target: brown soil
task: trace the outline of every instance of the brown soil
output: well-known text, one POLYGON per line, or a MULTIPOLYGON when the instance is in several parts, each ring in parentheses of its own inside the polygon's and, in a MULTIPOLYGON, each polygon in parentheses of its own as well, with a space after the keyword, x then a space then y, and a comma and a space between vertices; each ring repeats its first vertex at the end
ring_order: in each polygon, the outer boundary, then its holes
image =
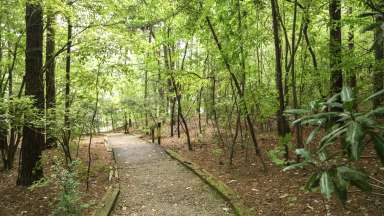
MULTIPOLYGON (((17 216, 21 215, 26 216, 40 216, 51 215, 53 209, 55 205, 59 189, 56 183, 50 183, 44 186, 31 189, 23 187, 16 186, 17 168, 14 168, 13 170, 5 172, 0 170, 0 216, 17 216)), ((86 186, 85 177, 86 173, 88 139, 83 139, 80 146, 79 152, 80 158, 82 162, 79 175, 81 182, 80 189, 83 194, 82 202, 90 204, 92 206, 88 209, 84 210, 83 215, 87 216, 92 214, 98 201, 102 198, 109 184, 109 170, 113 163, 111 153, 106 151, 103 141, 103 136, 98 136, 93 139, 91 151, 92 155, 92 168, 90 182, 90 187, 88 192, 85 191, 86 186)), ((53 173, 50 169, 53 164, 53 157, 60 154, 60 150, 48 150, 44 152, 44 158, 48 158, 44 162, 44 170, 45 176, 49 176, 53 173)), ((73 152, 73 156, 77 155, 73 152)))
MULTIPOLYGON (((163 146, 177 151, 185 157, 191 160, 207 170, 223 181, 229 186, 240 194, 247 206, 254 209, 258 215, 269 215, 273 216, 280 215, 294 216, 299 215, 353 215, 360 216, 365 215, 374 216, 384 215, 384 196, 363 193, 355 188, 351 188, 348 201, 345 208, 334 198, 328 201, 323 199, 319 192, 308 192, 304 191, 303 187, 310 174, 309 170, 301 170, 301 169, 283 172, 282 168, 272 163, 268 157, 264 154, 264 158, 267 165, 267 172, 263 172, 258 159, 255 157, 250 143, 247 148, 241 148, 238 144, 232 166, 228 166, 228 154, 224 149, 224 153, 220 157, 217 153, 218 146, 213 137, 214 132, 212 128, 206 128, 203 136, 197 134, 197 127, 191 127, 194 149, 192 152, 187 150, 186 141, 184 134, 177 138, 177 132, 172 139, 165 130, 169 130, 169 126, 163 129, 163 136, 161 141, 163 146)), ((360 165, 368 170, 370 174, 374 176, 378 179, 384 179, 384 170, 379 168, 379 163, 375 157, 370 157, 375 154, 371 149, 365 152, 369 156, 362 160, 360 165)), ((275 134, 270 132, 266 132, 258 135, 259 146, 265 151, 273 149, 278 141, 275 134)), ((147 135, 142 137, 149 140, 147 135)))

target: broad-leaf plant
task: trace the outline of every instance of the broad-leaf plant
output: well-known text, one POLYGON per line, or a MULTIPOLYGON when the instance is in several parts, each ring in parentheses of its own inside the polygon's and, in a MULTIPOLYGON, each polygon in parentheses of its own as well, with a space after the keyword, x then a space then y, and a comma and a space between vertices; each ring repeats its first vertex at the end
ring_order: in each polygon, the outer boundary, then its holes
MULTIPOLYGON (((372 191, 368 175, 363 169, 356 167, 356 161, 360 160, 364 151, 369 145, 373 146, 380 161, 384 164, 384 125, 379 119, 384 113, 384 107, 359 112, 355 109, 357 101, 352 89, 348 87, 344 87, 340 93, 335 95, 327 100, 319 100, 311 102, 308 109, 298 109, 285 111, 287 115, 300 115, 300 118, 294 121, 293 124, 299 124, 308 126, 311 130, 305 141, 305 148, 296 149, 296 154, 300 156, 301 162, 285 167, 285 171, 297 168, 311 167, 313 172, 305 185, 305 189, 309 191, 319 188, 321 193, 328 199, 334 194, 344 203, 347 201, 347 190, 351 185, 355 186, 363 191, 372 191)), ((384 90, 382 90, 359 102, 365 104, 374 98, 384 93, 384 90)))

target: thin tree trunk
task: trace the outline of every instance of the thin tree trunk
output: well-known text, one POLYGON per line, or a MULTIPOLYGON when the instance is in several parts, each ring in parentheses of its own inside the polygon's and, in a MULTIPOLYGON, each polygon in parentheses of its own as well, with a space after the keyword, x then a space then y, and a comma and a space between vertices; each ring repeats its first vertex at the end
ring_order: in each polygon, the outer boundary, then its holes
POLYGON ((266 167, 256 138, 256 134, 254 128, 247 106, 244 100, 244 94, 236 76, 235 75, 232 71, 230 64, 220 42, 211 22, 208 16, 206 16, 206 21, 210 30, 217 47, 219 50, 224 62, 225 66, 231 77, 233 81, 236 88, 237 94, 238 94, 241 101, 242 107, 245 114, 245 118, 247 123, 249 127, 249 132, 251 136, 256 156, 260 159, 260 161, 262 164, 263 169, 266 170, 266 167))
POLYGON ((171 96, 170 98, 171 108, 170 113, 171 111, 170 119, 170 123, 171 137, 175 136, 174 135, 174 134, 175 116, 174 118, 175 114, 176 99, 175 98, 171 96))
POLYGON ((193 151, 193 149, 190 137, 189 129, 185 118, 182 111, 181 100, 181 95, 178 90, 176 82, 173 76, 171 76, 171 77, 173 84, 176 97, 175 97, 177 101, 178 105, 178 114, 180 117, 184 126, 186 137, 187 135, 187 141, 188 149, 189 151, 193 151))
MULTIPOLYGON (((292 46, 294 51, 293 52, 291 56, 291 66, 292 86, 293 106, 294 110, 299 108, 297 92, 296 75, 295 67, 296 47, 300 46, 299 45, 299 41, 297 45, 296 42, 296 28, 297 16, 298 4, 297 0, 295 0, 294 5, 293 27, 292 34, 292 46)), ((296 124, 295 127, 297 148, 303 148, 302 128, 300 124, 296 124)), ((295 115, 295 119, 298 119, 298 115, 295 115)), ((302 32, 301 30, 300 35, 302 32)))
POLYGON ((144 99, 145 109, 144 107, 145 111, 145 126, 148 127, 148 72, 149 71, 145 70, 145 76, 144 80, 145 78, 144 89, 144 99))
MULTIPOLYGON (((275 49, 275 53, 276 85, 278 92, 279 109, 277 113, 277 117, 278 131, 279 136, 282 137, 286 136, 290 131, 288 123, 284 115, 285 106, 283 85, 282 78, 282 69, 281 56, 282 58, 281 50, 281 46, 279 32, 279 21, 277 15, 277 3, 275 0, 271 0, 272 18, 272 23, 274 39, 275 49)), ((285 144, 285 157, 288 161, 289 157, 288 146, 285 144)))
POLYGON ((317 58, 314 49, 313 49, 309 39, 308 32, 309 25, 310 21, 307 14, 306 14, 304 19, 303 32, 304 38, 306 42, 308 49, 309 52, 311 56, 312 62, 316 76, 316 85, 319 93, 322 98, 325 97, 323 93, 322 92, 322 85, 321 76, 319 72, 318 67, 317 58))
POLYGON ((199 97, 198 104, 198 121, 199 133, 202 134, 202 129, 201 114, 202 98, 203 87, 201 87, 199 91, 198 99, 199 97))
POLYGON ((62 147, 65 154, 66 160, 72 161, 70 150, 71 131, 70 112, 70 95, 71 73, 71 58, 72 36, 72 26, 71 21, 68 17, 67 20, 67 42, 66 55, 67 53, 66 60, 65 81, 65 90, 64 101, 65 99, 64 108, 64 127, 63 142, 62 147))
POLYGON ((180 121, 180 115, 182 115, 178 112, 180 112, 179 106, 180 107, 182 106, 178 104, 178 108, 177 119, 177 135, 179 139, 181 136, 180 130, 180 126, 181 122, 180 121))
MULTIPOLYGON (((46 30, 47 28, 46 39, 46 85, 46 112, 49 116, 48 118, 49 122, 48 127, 56 127, 55 123, 56 117, 55 118, 56 112, 55 110, 56 106, 56 97, 55 74, 55 28, 54 30, 55 20, 54 22, 55 16, 51 13, 47 15, 47 25, 46 30)), ((48 128, 46 136, 46 145, 48 148, 56 145, 56 140, 54 134, 49 133, 50 130, 48 128)))
MULTIPOLYGON (((7 139, 6 136, 7 131, 3 128, 0 128, 0 147, 1 157, 3 162, 3 166, 5 170, 7 169, 6 156, 7 139)), ((0 28, 0 77, 3 73, 3 44, 2 42, 3 28, 0 28)), ((2 24, 2 18, 0 15, 0 27, 2 24)), ((2 89, 1 86, 0 84, 0 89, 2 89)), ((3 98, 0 99, 3 100, 3 98)), ((0 113, 3 114, 5 113, 0 113)), ((5 72, 4 73, 5 75, 5 72)))
MULTIPOLYGON (((235 146, 237 141, 238 133, 239 135, 240 126, 241 122, 240 113, 238 112, 236 124, 236 128, 235 135, 234 135, 230 151, 230 157, 229 161, 230 160, 229 164, 231 165, 233 164, 233 160, 235 151, 235 146)), ((237 110, 239 111, 239 109, 237 110)))
POLYGON ((94 112, 92 116, 90 133, 90 137, 88 145, 88 161, 87 172, 86 191, 90 190, 89 189, 89 181, 91 166, 92 161, 91 152, 91 147, 93 135, 94 126, 95 122, 95 118, 98 112, 99 100, 99 82, 100 68, 100 64, 97 72, 96 83, 96 95, 95 108, 94 112))

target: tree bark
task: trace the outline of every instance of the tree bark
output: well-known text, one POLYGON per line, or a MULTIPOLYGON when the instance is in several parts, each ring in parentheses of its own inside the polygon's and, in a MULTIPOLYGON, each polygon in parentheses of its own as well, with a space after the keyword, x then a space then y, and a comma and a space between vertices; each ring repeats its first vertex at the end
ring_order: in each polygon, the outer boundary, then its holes
POLYGON ((70 111, 70 97, 71 75, 71 58, 72 36, 72 26, 70 18, 67 18, 67 46, 66 55, 67 53, 66 60, 65 81, 65 90, 64 117, 64 134, 62 147, 66 157, 66 160, 72 161, 72 160, 69 147, 71 138, 71 132, 70 111))
POLYGON ((341 57, 342 46, 341 48, 342 43, 341 24, 340 25, 341 19, 341 0, 330 0, 329 8, 330 26, 329 50, 330 54, 330 66, 331 76, 330 80, 331 84, 330 89, 331 96, 340 92, 342 88, 343 82, 343 78, 341 66, 342 60, 341 61, 342 55, 341 57))
MULTIPOLYGON (((356 71, 353 65, 350 69, 349 67, 349 85, 353 90, 355 97, 357 94, 357 82, 356 71)), ((355 47, 354 40, 354 27, 352 23, 351 25, 348 34, 348 46, 350 57, 354 59, 354 51, 355 47)), ((353 9, 354 8, 350 7, 348 9, 348 13, 351 17, 352 15, 353 9)), ((358 108, 357 107, 357 103, 355 101, 353 105, 354 109, 358 108)))
MULTIPOLYGON (((55 31, 54 27, 55 21, 55 16, 51 13, 47 15, 46 38, 46 69, 47 67, 46 74, 46 113, 49 115, 48 118, 50 124, 47 125, 50 127, 56 127, 55 124, 56 116, 55 118, 56 111, 55 113, 56 103, 56 96, 55 73, 55 69, 56 65, 55 60, 55 31)), ((47 130, 46 139, 46 147, 51 147, 56 146, 56 140, 54 134, 49 133, 50 130, 47 130)))
MULTIPOLYGON (((278 133, 280 137, 283 137, 290 132, 289 126, 287 121, 284 115, 285 105, 284 91, 283 87, 282 76, 282 66, 281 57, 282 59, 281 45, 279 33, 279 28, 280 24, 277 15, 277 4, 276 0, 271 0, 272 18, 272 23, 274 39, 275 51, 275 55, 276 85, 278 92, 279 109, 277 115, 278 133)), ((289 157, 288 148, 285 144, 285 158, 288 159, 289 157)))
MULTIPOLYGON (((383 35, 384 31, 381 27, 376 29, 375 34, 375 44, 374 48, 375 52, 375 59, 376 61, 372 78, 373 78, 373 91, 374 93, 379 91, 383 89, 384 81, 384 40, 383 35)), ((384 100, 384 96, 382 94, 381 96, 375 97, 373 100, 373 104, 374 108, 376 108, 380 106, 384 100)), ((377 23, 384 23, 384 16, 382 15, 377 15, 375 19, 377 23)))
POLYGON ((202 129, 201 114, 202 101, 202 97, 203 87, 201 87, 199 91, 198 100, 198 121, 199 133, 202 134, 202 129))
MULTIPOLYGON (((293 27, 292 34, 292 46, 294 51, 292 53, 290 63, 291 61, 291 66, 292 88, 293 106, 294 110, 299 108, 297 92, 296 73, 295 69, 296 49, 299 45, 300 41, 299 40, 296 45, 296 41, 296 28, 298 4, 297 0, 295 0, 294 5, 293 27)), ((297 147, 299 148, 303 148, 304 147, 303 143, 302 132, 302 128, 300 124, 296 124, 295 126, 296 138, 297 147)), ((295 119, 297 119, 300 117, 297 115, 295 115, 295 119)), ((301 30, 300 35, 302 32, 301 30)))
MULTIPOLYGON (((43 49, 43 15, 42 6, 39 4, 26 3, 26 44, 25 67, 25 95, 34 97, 35 100, 34 105, 41 113, 44 111, 44 88, 42 67, 43 49)), ((23 128, 23 137, 21 149, 21 162, 17 182, 18 185, 27 186, 31 185, 35 181, 40 180, 43 176, 42 166, 38 165, 40 164, 42 149, 45 146, 44 141, 43 128, 33 125, 28 125, 23 128)))

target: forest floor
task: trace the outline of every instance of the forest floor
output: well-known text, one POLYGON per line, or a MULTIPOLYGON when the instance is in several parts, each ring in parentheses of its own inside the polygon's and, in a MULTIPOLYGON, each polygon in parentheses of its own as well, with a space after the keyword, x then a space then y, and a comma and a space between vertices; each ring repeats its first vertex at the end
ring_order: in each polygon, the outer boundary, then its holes
MULTIPOLYGON (((0 171, 0 216, 40 216, 51 215, 52 211, 55 207, 57 200, 59 190, 58 185, 54 182, 49 181, 39 187, 32 187, 28 188, 16 186, 17 172, 17 167, 8 172, 0 171)), ((87 157, 88 152, 87 150, 89 138, 85 137, 81 140, 79 151, 79 158, 81 162, 79 166, 79 176, 81 183, 79 188, 83 196, 81 202, 85 204, 90 204, 89 208, 84 210, 82 215, 87 216, 92 215, 97 204, 97 201, 102 198, 111 182, 109 182, 109 171, 113 163, 112 157, 111 153, 106 151, 104 144, 104 136, 95 136, 91 146, 92 164, 89 192, 84 191, 86 187, 87 157)), ((44 151, 43 160, 45 177, 49 177, 54 175, 52 168, 55 165, 53 159, 60 154, 61 150, 52 149, 44 151)), ((17 165, 17 159, 14 164, 17 165)))
POLYGON ((146 142, 134 136, 128 135, 116 134, 108 137, 109 141, 112 145, 119 169, 120 182, 121 192, 112 215, 147 216, 194 216, 198 215, 211 216, 216 216, 233 215, 231 208, 228 205, 219 195, 195 175, 177 162, 169 157, 159 146, 146 142))
MULTIPOLYGON (((307 215, 310 216, 317 215, 322 216, 326 215, 339 216, 349 215, 358 216, 380 216, 384 215, 384 197, 361 192, 357 189, 352 187, 348 194, 349 199, 345 208, 335 198, 328 201, 323 199, 319 192, 308 192, 304 191, 304 186, 310 175, 309 170, 294 170, 286 172, 282 172, 282 167, 276 165, 267 157, 266 152, 274 148, 279 142, 274 132, 265 132, 258 135, 259 145, 264 152, 264 156, 267 166, 267 172, 262 171, 259 161, 253 155, 254 150, 250 144, 242 149, 238 144, 236 151, 232 167, 228 164, 228 154, 224 148, 218 147, 218 142, 213 138, 214 128, 206 128, 203 136, 198 135, 196 127, 190 127, 194 149, 194 151, 188 151, 186 143, 186 138, 183 133, 179 139, 176 132, 173 138, 169 136, 168 127, 163 129, 162 146, 176 151, 184 157, 204 168, 224 182, 241 196, 247 206, 254 209, 257 215, 274 216, 282 215, 287 216, 307 215), (217 149, 224 149, 222 153, 217 149)), ((379 167, 379 162, 370 155, 374 155, 374 150, 370 149, 369 154, 360 165, 365 168, 374 176, 378 179, 384 179, 384 172, 383 168, 379 167)), ((150 136, 141 136, 149 140, 150 136)), ((293 152, 290 157, 294 157, 293 152)))

